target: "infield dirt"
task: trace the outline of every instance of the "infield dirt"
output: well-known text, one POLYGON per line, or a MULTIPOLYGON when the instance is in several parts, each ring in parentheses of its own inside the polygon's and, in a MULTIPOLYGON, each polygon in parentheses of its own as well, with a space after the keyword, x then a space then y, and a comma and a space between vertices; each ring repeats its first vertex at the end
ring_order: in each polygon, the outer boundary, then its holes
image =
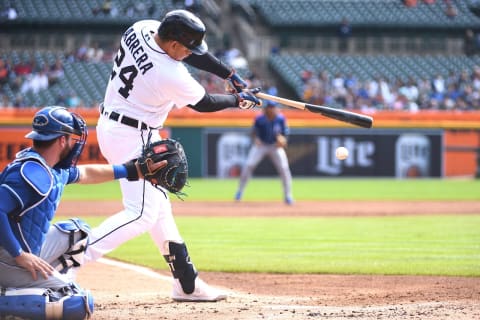
MULTIPOLYGON (((416 276, 301 275, 234 273, 213 273, 200 271, 200 276, 210 284, 226 290, 229 294, 227 301, 212 303, 175 303, 169 298, 171 287, 168 273, 164 271, 154 271, 155 277, 148 273, 144 274, 98 262, 88 264, 79 272, 78 283, 91 290, 95 298, 95 311, 93 319, 169 319, 189 319, 208 320, 231 319, 245 320, 256 319, 390 319, 398 320, 402 319, 458 319, 463 320, 480 319, 480 278, 416 276)), ((379 202, 298 202, 293 206, 286 206, 282 203, 246 202, 239 203, 225 202, 186 202, 173 202, 174 215, 251 216, 367 216, 445 214, 480 214, 480 201, 404 202, 383 201, 379 202)), ((121 209, 121 202, 85 202, 63 201, 57 214, 64 216, 109 215, 121 209)))

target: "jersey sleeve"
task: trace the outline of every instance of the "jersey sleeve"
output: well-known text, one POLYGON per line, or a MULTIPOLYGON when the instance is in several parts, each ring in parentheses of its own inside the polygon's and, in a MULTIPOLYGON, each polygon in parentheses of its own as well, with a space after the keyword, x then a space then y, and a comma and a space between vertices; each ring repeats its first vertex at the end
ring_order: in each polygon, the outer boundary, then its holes
POLYGON ((77 168, 79 167, 71 167, 67 170, 68 172, 67 180, 65 184, 77 183, 80 177, 80 170, 77 168))
POLYGON ((202 85, 195 80, 184 65, 180 63, 176 68, 177 76, 173 77, 170 77, 169 81, 163 81, 162 90, 166 93, 171 97, 174 103, 177 108, 181 108, 188 105, 194 105, 198 103, 204 96, 206 91, 202 85))
POLYGON ((6 185, 1 185, 0 190, 0 246, 4 248, 13 257, 17 256, 22 252, 21 247, 19 243, 15 237, 9 223, 8 218, 8 214, 16 210, 20 210, 23 206, 22 200, 18 198, 15 192, 6 185))

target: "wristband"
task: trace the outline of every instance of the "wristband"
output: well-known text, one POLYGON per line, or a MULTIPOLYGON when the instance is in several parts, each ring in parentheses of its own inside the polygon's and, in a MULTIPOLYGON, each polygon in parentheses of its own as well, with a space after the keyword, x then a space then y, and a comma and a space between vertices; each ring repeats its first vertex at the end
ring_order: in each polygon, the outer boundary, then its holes
POLYGON ((113 165, 112 168, 113 166, 114 179, 119 179, 128 177, 127 176, 127 169, 125 165, 113 165))
POLYGON ((139 180, 139 177, 136 165, 135 166, 136 159, 129 161, 123 165, 126 169, 127 172, 126 177, 128 181, 135 181, 139 180))

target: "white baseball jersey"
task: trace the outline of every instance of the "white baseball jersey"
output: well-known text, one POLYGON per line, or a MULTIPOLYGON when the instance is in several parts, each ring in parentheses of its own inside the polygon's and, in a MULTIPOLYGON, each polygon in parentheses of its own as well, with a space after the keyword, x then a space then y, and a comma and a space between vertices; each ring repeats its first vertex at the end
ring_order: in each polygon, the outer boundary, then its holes
POLYGON ((170 110, 175 107, 181 108, 189 104, 194 105, 200 101, 205 94, 205 90, 190 74, 184 64, 169 57, 155 42, 153 35, 157 32, 160 22, 153 20, 142 20, 131 26, 122 36, 121 45, 113 63, 113 70, 106 90, 104 106, 107 111, 114 111, 142 121, 151 127, 158 127, 162 126, 170 110))

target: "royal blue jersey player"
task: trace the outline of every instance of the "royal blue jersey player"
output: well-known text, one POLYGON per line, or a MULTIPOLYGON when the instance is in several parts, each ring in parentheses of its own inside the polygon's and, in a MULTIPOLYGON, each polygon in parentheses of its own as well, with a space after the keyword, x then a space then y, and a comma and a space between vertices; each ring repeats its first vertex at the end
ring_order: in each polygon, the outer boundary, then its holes
POLYGON ((285 150, 287 143, 287 137, 289 130, 286 121, 285 116, 278 111, 275 102, 268 101, 263 109, 263 113, 255 118, 252 130, 252 138, 253 142, 247 158, 246 163, 242 169, 238 190, 235 196, 235 200, 240 201, 247 183, 256 167, 263 158, 268 155, 276 168, 281 178, 282 182, 285 203, 289 205, 293 204, 291 181, 292 179, 287 156, 285 150))
POLYGON ((118 178, 139 179, 138 165, 132 161, 124 165, 110 165, 102 164, 76 165, 87 139, 87 129, 84 119, 62 107, 53 106, 43 108, 35 114, 32 125, 33 130, 25 136, 33 141, 33 146, 19 152, 13 162, 6 166, 0 174, 0 247, 0 316, 8 318, 49 319, 86 319, 93 313, 93 299, 90 293, 75 284, 72 269, 82 264, 84 253, 88 244, 89 226, 78 218, 51 224, 64 189, 65 185, 72 183, 97 183, 118 178))

